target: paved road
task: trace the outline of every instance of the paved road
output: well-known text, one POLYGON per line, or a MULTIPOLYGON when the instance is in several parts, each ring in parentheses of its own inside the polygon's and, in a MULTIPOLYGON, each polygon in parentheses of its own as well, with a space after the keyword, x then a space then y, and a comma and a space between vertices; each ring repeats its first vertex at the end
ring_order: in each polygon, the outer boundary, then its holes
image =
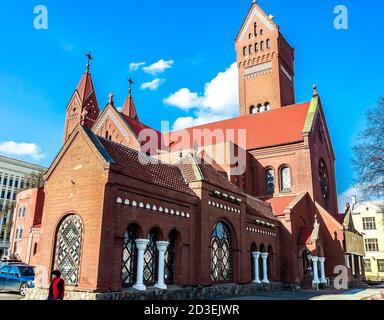
POLYGON ((18 300, 22 299, 22 296, 16 293, 0 292, 0 300, 18 300))
POLYGON ((330 289, 317 291, 313 290, 299 291, 294 292, 290 291, 266 292, 255 295, 249 296, 228 298, 222 300, 363 300, 379 294, 383 291, 383 288, 377 287, 371 288, 357 289, 349 290, 345 290, 339 291, 334 289, 330 289))

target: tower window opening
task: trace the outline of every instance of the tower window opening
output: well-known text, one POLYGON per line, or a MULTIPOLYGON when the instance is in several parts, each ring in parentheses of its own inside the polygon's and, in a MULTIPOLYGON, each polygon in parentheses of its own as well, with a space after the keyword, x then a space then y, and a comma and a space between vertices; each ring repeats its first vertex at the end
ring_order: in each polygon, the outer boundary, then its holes
POLYGON ((257 113, 263 112, 262 111, 262 105, 260 104, 258 104, 257 109, 257 113))
POLYGON ((267 46, 267 49, 270 49, 271 47, 271 42, 269 38, 266 42, 267 46))
POLYGON ((247 54, 247 47, 244 47, 243 50, 243 56, 246 56, 247 54))
POLYGON ((250 108, 250 113, 252 114, 256 114, 258 112, 256 107, 252 105, 250 108))
POLYGON ((253 54, 252 53, 253 46, 251 44, 249 47, 249 54, 253 54))
POLYGON ((254 26, 254 35, 256 38, 257 34, 257 24, 255 21, 254 26))
POLYGON ((269 102, 267 102, 264 104, 265 110, 266 111, 270 111, 271 107, 269 102))
POLYGON ((255 43, 255 52, 258 52, 258 43, 255 43))
POLYGON ((264 51, 264 41, 261 41, 260 44, 260 50, 263 51, 264 51))
POLYGON ((260 30, 260 35, 263 35, 263 29, 260 30))

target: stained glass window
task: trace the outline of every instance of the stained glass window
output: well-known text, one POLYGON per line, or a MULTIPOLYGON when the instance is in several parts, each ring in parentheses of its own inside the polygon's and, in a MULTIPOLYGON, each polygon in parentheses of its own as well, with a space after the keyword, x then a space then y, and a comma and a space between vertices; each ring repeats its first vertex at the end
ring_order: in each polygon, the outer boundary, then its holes
POLYGON ((233 274, 232 269, 232 240, 230 231, 228 226, 224 222, 220 222, 215 225, 212 235, 211 244, 211 277, 212 281, 217 282, 227 282, 232 281, 233 274))
POLYGON ((274 173, 273 169, 268 169, 265 174, 266 192, 268 194, 272 194, 274 193, 275 185, 275 180, 274 173))
POLYGON ((290 192, 291 190, 291 175, 290 168, 288 167, 283 167, 281 171, 282 189, 283 192, 290 192))
POLYGON ((125 232, 124 237, 123 259, 122 264, 122 283, 123 287, 130 287, 135 283, 136 279, 136 268, 137 262, 136 264, 137 251, 136 244, 135 239, 136 241, 137 235, 136 230, 134 226, 129 226, 125 232))
POLYGON ((64 219, 59 228, 57 235, 54 269, 60 270, 67 285, 74 286, 78 285, 80 267, 81 251, 83 232, 83 226, 80 217, 76 215, 70 215, 64 219))
POLYGON ((170 234, 168 239, 169 243, 167 250, 165 254, 165 283, 169 285, 170 285, 174 284, 175 278, 175 270, 176 248, 176 243, 177 235, 175 231, 172 231, 170 234))
POLYGON ((320 160, 319 165, 318 174, 319 172, 319 181, 323 198, 326 199, 329 197, 329 180, 327 168, 325 163, 324 160, 320 160))
POLYGON ((144 284, 148 286, 153 286, 155 283, 156 279, 157 257, 157 247, 156 249, 157 234, 156 230, 151 230, 148 236, 149 242, 146 248, 144 255, 144 284))

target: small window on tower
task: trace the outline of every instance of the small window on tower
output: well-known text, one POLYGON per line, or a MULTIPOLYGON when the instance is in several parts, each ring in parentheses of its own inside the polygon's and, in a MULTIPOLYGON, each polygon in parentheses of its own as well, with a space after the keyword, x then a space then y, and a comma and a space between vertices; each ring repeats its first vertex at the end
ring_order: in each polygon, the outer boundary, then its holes
POLYGON ((263 51, 264 51, 264 41, 261 41, 260 44, 260 50, 263 51))
POLYGON ((257 24, 255 21, 254 26, 254 35, 256 38, 257 34, 257 24))
POLYGON ((247 47, 244 47, 243 50, 243 56, 246 56, 247 54, 247 47))
POLYGON ((108 139, 109 135, 109 133, 110 132, 106 131, 105 136, 106 139, 108 139))
POLYGON ((255 43, 255 52, 258 52, 258 43, 255 43))
POLYGON ((249 47, 249 54, 253 54, 252 53, 253 46, 251 44, 249 47))
POLYGON ((252 114, 256 114, 257 112, 257 108, 256 107, 252 105, 250 108, 250 113, 252 114))
POLYGON ((265 107, 265 111, 270 111, 271 107, 269 102, 266 102, 264 106, 265 107))
POLYGON ((252 37, 252 35, 253 34, 249 33, 249 39, 253 38, 252 37))
POLYGON ((260 30, 260 35, 263 35, 263 29, 260 30))
POLYGON ((262 105, 260 104, 258 104, 257 109, 257 113, 262 112, 262 105))
POLYGON ((266 43, 267 43, 267 49, 270 49, 271 47, 271 42, 269 38, 266 43))

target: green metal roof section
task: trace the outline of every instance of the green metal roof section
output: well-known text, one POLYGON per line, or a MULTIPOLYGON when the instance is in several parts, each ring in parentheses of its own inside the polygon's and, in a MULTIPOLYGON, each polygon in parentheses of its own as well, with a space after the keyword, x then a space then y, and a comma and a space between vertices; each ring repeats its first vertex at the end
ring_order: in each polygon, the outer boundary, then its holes
POLYGON ((307 133, 311 132, 316 114, 317 111, 319 107, 320 98, 319 97, 316 92, 316 94, 314 94, 311 100, 310 105, 307 116, 304 126, 303 133, 307 133))

